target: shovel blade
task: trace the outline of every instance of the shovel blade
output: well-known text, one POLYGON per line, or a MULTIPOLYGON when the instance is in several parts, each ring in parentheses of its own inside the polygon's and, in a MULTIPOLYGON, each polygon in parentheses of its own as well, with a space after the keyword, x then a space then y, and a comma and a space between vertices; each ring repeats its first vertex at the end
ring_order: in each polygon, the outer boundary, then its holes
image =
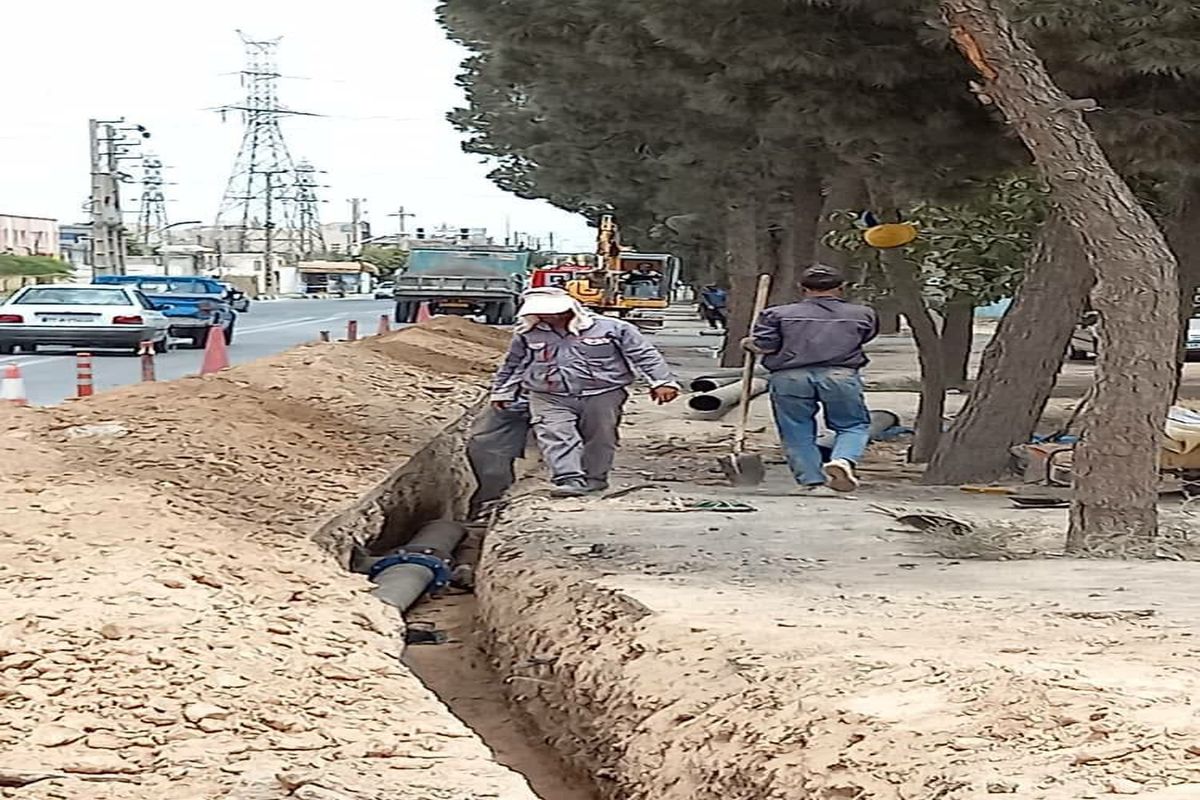
POLYGON ((745 453, 732 453, 721 458, 719 464, 722 471, 733 486, 757 486, 765 479, 765 469, 760 455, 745 453))

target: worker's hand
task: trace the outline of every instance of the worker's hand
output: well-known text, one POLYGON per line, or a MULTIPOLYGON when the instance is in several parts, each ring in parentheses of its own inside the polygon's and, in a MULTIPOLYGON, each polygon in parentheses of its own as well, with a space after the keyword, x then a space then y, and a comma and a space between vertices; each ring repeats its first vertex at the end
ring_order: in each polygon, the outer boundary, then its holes
POLYGON ((491 403, 492 408, 501 411, 507 410, 511 406, 513 401, 507 400, 493 400, 491 403))
POLYGON ((673 401, 679 397, 679 389, 673 386, 664 385, 657 387, 651 389, 650 394, 657 404, 662 405, 673 401))
POLYGON ((740 339, 740 346, 742 350, 753 353, 760 354, 762 353, 761 349, 756 345, 752 336, 748 336, 740 339))

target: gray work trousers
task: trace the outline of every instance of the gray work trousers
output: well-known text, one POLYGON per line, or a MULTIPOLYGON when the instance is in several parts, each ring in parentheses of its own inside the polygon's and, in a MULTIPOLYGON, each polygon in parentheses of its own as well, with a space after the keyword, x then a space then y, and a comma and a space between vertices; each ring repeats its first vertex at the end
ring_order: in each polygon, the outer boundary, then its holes
POLYGON ((600 394, 581 397, 531 393, 530 402, 534 432, 544 459, 556 484, 579 479, 607 482, 619 441, 619 426, 624 405, 628 398, 627 390, 619 389, 600 394))
POLYGON ((467 448, 467 456, 478 487, 469 502, 471 516, 477 514, 482 506, 503 496, 515 481, 515 461, 523 457, 530 429, 530 413, 528 409, 496 409, 489 406, 482 411, 475 421, 470 433, 467 448))

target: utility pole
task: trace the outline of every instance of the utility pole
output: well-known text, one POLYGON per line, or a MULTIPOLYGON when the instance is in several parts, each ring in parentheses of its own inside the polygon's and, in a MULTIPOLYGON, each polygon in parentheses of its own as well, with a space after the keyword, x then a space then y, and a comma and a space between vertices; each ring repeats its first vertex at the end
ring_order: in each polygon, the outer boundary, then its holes
POLYGON ((268 297, 273 297, 277 290, 274 266, 275 232, 275 184, 274 179, 276 175, 292 175, 293 170, 287 169, 263 171, 264 195, 264 215, 263 226, 264 230, 263 261, 264 276, 263 285, 263 293, 268 297))
POLYGON ((399 226, 399 238, 397 242, 399 244, 402 239, 406 236, 406 219, 410 217, 415 217, 415 213, 406 212, 405 206, 400 206, 397 212, 387 216, 393 216, 398 218, 399 226))
POLYGON ((365 201, 364 198, 351 198, 349 202, 351 206, 351 230, 349 242, 349 255, 356 258, 361 255, 363 239, 362 222, 362 205, 365 201))
POLYGON ((112 121, 89 119, 90 190, 89 211, 91 225, 90 260, 94 274, 125 274, 126 243, 119 188, 122 181, 128 178, 119 168, 119 161, 142 158, 131 153, 129 148, 150 135, 143 126, 116 127, 124 123, 123 119, 112 121), (140 138, 128 139, 130 132, 140 134, 140 138))

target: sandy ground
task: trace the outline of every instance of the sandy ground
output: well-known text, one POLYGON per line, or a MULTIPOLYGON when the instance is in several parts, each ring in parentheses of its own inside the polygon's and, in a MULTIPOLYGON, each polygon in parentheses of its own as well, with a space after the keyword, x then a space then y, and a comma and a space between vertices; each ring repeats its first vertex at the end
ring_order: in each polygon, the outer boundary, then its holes
MULTIPOLYGON (((813 798, 819 800, 972 800, 1002 796, 1049 800, 1120 796, 1181 800, 1200 797, 1200 673, 1195 672, 1200 605, 1192 588, 1200 569, 1168 549, 1158 561, 1079 561, 1056 556, 1066 524, 1063 511, 1015 511, 1002 497, 915 486, 899 445, 877 445, 865 465, 866 484, 854 500, 793 498, 762 403, 756 409, 753 447, 771 462, 767 484, 749 492, 730 489, 712 469, 732 430, 726 424, 685 420, 638 399, 630 412, 617 486, 655 485, 619 498, 549 502, 535 479, 527 483, 490 540, 479 596, 486 640, 515 697, 543 726, 558 748, 593 770, 607 796, 625 798, 813 798), (893 518, 904 510, 942 513, 972 525, 970 537, 917 532, 893 518), (748 514, 682 510, 689 501, 747 502, 748 514)), ((668 356, 685 372, 696 370, 704 343, 686 329, 659 335, 668 356)), ((877 359, 869 379, 894 385, 911 368, 899 347, 877 359)), ((1168 507, 1167 522, 1187 543, 1197 532, 1196 518, 1168 507)), ((872 405, 911 414, 915 397, 894 393, 872 396, 872 405)))
POLYGON ((343 573, 332 552, 312 543, 316 530, 428 444, 480 398, 478 380, 497 355, 495 333, 453 319, 362 343, 311 346, 205 378, 123 389, 61 407, 0 412, 0 716, 0 797, 104 800, 200 798, 342 800, 374 798, 534 798, 523 778, 495 763, 486 747, 399 663, 399 617, 365 593, 366 581, 343 573))

